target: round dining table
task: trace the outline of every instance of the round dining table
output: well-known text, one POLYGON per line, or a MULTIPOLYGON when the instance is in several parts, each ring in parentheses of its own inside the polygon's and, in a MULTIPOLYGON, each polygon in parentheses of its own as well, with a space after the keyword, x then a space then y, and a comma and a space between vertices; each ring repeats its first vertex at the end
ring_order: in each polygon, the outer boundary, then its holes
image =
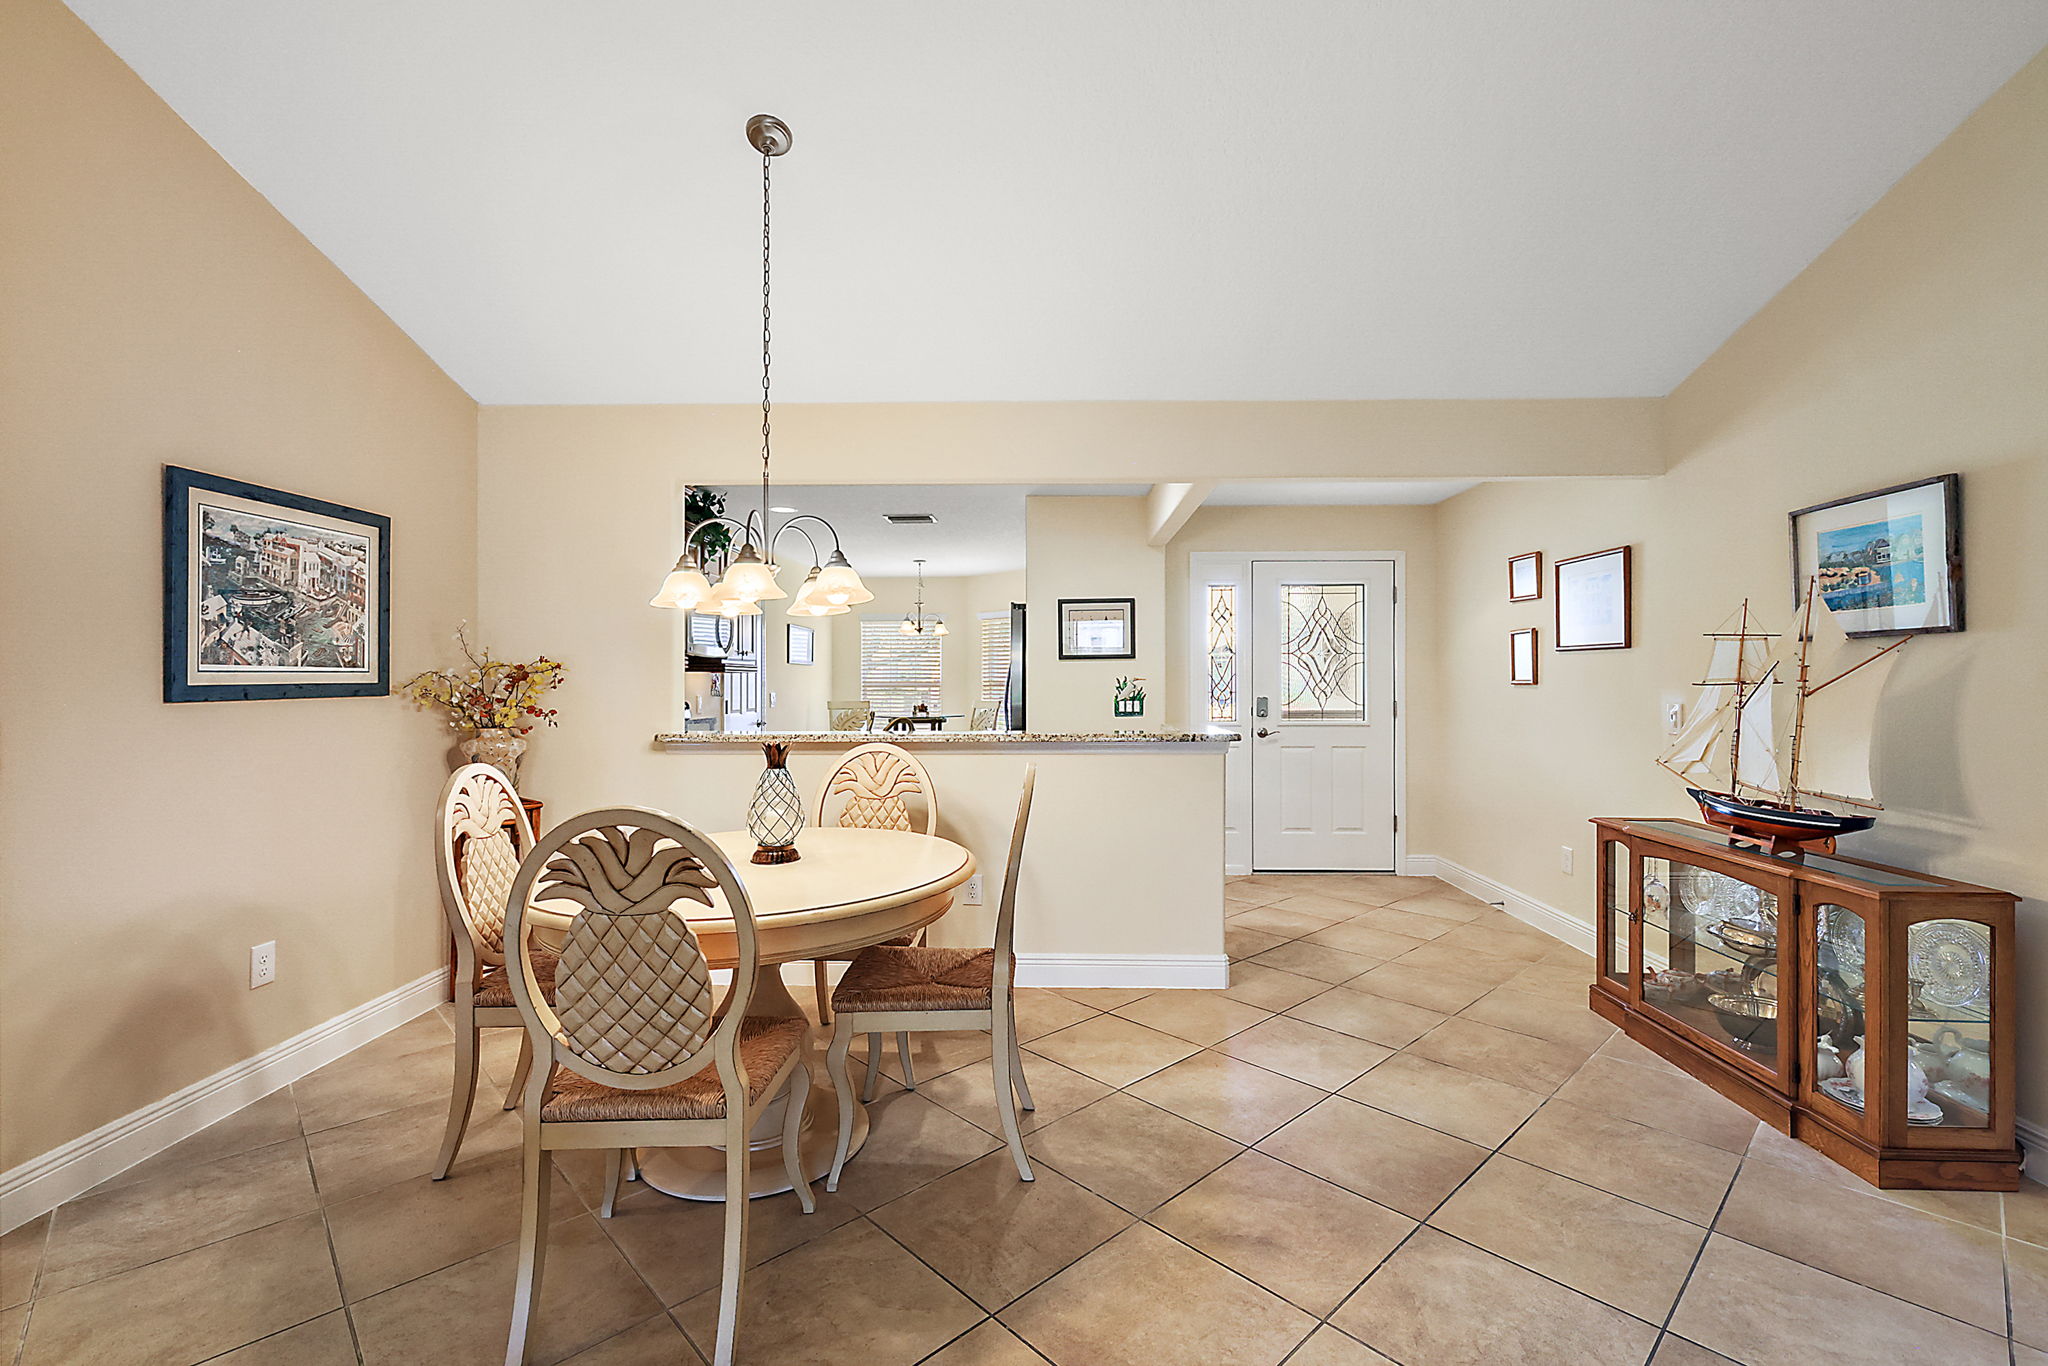
MULTIPOLYGON (((810 826, 798 836, 796 862, 766 865, 749 862, 757 842, 744 830, 710 834, 738 871, 755 913, 759 962, 747 1011, 754 1016, 808 1017, 782 979, 781 964, 846 953, 911 933, 941 918, 951 905, 954 890, 973 876, 977 867, 969 849, 945 838, 891 830, 810 826)), ((650 1187, 684 1199, 724 1200, 725 1156, 722 1146, 640 1148, 637 1155, 641 1178, 650 1187)), ((813 1079, 802 1139, 803 1168, 813 1181, 829 1171, 837 1139, 838 1103, 822 1061, 822 1041, 814 1036, 808 1061, 813 1079)), ((784 1100, 768 1106, 752 1131, 749 1190, 754 1197, 790 1190, 780 1150, 784 1100)), ((678 908, 706 911, 688 919, 712 968, 734 968, 738 952, 731 918, 681 902, 678 908)), ((532 905, 528 916, 543 940, 565 932, 571 917, 542 902, 532 905)), ((867 1134, 867 1112, 856 1096, 852 1151, 857 1153, 867 1134)))

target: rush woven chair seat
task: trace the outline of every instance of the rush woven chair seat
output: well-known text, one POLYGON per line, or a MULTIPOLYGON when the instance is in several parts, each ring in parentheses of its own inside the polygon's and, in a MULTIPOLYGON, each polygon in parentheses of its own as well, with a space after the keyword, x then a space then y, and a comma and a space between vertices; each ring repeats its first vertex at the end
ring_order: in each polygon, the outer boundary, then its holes
MULTIPOLYGON (((508 1009, 517 1012, 509 975, 503 967, 491 967, 482 970, 475 989, 475 1004, 478 1009, 508 1009)), ((556 955, 536 946, 533 952, 534 974, 542 993, 551 999, 553 995, 557 963, 556 955)), ((516 1078, 506 1108, 514 1108, 520 1078, 516 1078)))
MULTIPOLYGON (((715 1067, 708 1067, 680 1083, 649 1090, 625 1090, 596 1081, 559 1066, 540 1111, 544 1122, 596 1122, 677 1119, 723 1119, 727 1106, 725 1091, 715 1067)), ((748 1080, 747 1106, 757 1105, 771 1081, 783 1075, 789 1061, 804 1048, 809 1032, 808 1022, 798 1017, 746 1017, 740 1027, 739 1068, 748 1080)))
POLYGON ((985 1029, 993 1034, 992 1057, 998 1115, 1021 1180, 1034 1179, 1022 1141, 1016 1108, 1034 1109, 1016 1035, 1013 997, 1015 910, 1021 859, 1035 787, 1035 765, 1026 765, 991 948, 968 949, 881 945, 858 951, 833 995, 834 1027, 826 1065, 838 1093, 839 1124, 834 1161, 827 1179, 827 1191, 835 1191, 849 1152, 855 1105, 846 1060, 855 1034, 867 1033, 870 1043, 863 1100, 873 1099, 880 1073, 882 1033, 897 1032, 906 1088, 914 1089, 907 1040, 909 1032, 985 1029))

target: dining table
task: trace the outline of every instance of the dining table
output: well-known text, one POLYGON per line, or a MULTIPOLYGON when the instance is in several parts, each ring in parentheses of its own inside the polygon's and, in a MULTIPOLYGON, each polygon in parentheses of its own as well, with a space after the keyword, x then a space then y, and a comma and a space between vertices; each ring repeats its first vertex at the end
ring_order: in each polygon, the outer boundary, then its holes
MULTIPOLYGON (((806 827, 796 839, 797 861, 763 865, 749 862, 757 843, 747 831, 721 831, 709 835, 737 869, 754 912, 759 957, 748 1015, 809 1018, 783 981, 781 965, 842 954, 910 934, 940 919, 951 906, 954 891, 976 873, 970 850, 946 838, 903 831, 846 827, 806 827)), ((639 1149, 636 1156, 641 1178, 651 1188, 685 1199, 723 1201, 725 1186, 725 1149, 708 1146, 639 1149)), ((823 1039, 813 1030, 807 1062, 814 1077, 800 1143, 805 1173, 814 1181, 829 1171, 837 1139, 838 1101, 822 1063, 823 1039)), ((756 1197, 791 1190, 780 1152, 784 1099, 769 1105, 751 1132, 749 1192, 756 1197)), ((711 968, 732 970, 738 958, 734 923, 720 905, 681 904, 711 968)), ((537 901, 527 911, 537 938, 546 943, 565 933, 574 914, 562 904, 537 901)), ((857 1153, 868 1133, 867 1111, 857 1095, 851 1152, 857 1153)))

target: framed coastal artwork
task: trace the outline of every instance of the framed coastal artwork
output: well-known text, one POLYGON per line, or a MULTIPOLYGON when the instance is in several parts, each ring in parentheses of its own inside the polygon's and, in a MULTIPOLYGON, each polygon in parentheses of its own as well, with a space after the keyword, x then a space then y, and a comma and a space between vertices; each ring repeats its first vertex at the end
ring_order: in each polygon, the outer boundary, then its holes
POLYGON ((1530 552, 1510 558, 1508 562, 1509 601, 1515 602, 1539 600, 1542 594, 1542 552, 1530 552))
POLYGON ((1537 662, 1537 628, 1524 628, 1510 632, 1510 683, 1519 686, 1534 686, 1538 683, 1537 662))
POLYGON ((164 698, 166 702, 389 695, 389 517, 181 467, 164 467, 164 698))
POLYGON ((1554 648, 1559 651, 1626 649, 1632 645, 1631 561, 1632 547, 1624 546, 1556 561, 1553 566, 1556 625, 1554 648))
POLYGON ((1795 603, 1803 600, 1809 583, 1816 583, 1822 599, 1846 634, 1855 637, 1962 631, 1964 624, 1959 475, 1948 474, 1799 509, 1790 515, 1795 603))
POLYGON ((791 665, 812 665, 815 661, 815 645, 814 628, 789 622, 786 626, 786 661, 791 665))
POLYGON ((1059 599, 1058 606, 1060 635, 1058 655, 1059 659, 1135 659, 1134 598, 1109 598, 1105 599, 1059 599))

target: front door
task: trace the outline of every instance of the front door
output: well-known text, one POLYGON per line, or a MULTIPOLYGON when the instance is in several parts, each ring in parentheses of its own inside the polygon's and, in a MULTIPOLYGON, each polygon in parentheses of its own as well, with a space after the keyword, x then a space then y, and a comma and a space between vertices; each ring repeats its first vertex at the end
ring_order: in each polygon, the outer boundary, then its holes
POLYGON ((1394 567, 1392 561, 1255 561, 1252 567, 1252 860, 1258 871, 1329 870, 1393 871, 1395 848, 1394 567))

